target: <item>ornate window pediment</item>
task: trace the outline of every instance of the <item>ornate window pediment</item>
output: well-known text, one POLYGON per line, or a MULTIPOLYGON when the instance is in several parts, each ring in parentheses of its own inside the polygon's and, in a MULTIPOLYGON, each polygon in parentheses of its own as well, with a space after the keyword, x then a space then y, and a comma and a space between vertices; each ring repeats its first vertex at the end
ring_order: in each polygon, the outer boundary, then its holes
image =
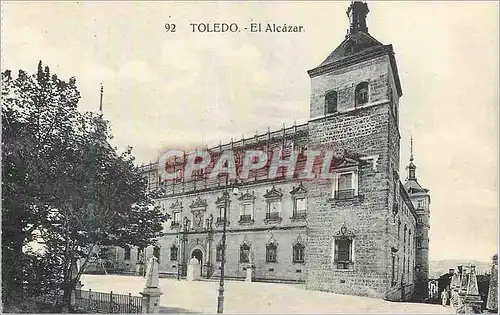
POLYGON ((343 224, 340 229, 334 235, 332 246, 332 262, 337 270, 348 270, 352 271, 354 267, 354 239, 355 235, 353 231, 349 229, 343 224))
POLYGON ((224 191, 221 196, 216 199, 216 205, 225 205, 229 200, 230 202, 230 197, 228 192, 226 191, 224 191))
POLYGON ((273 185, 271 190, 266 190, 266 194, 264 194, 264 198, 269 199, 281 199, 283 195, 283 194, 280 190, 276 189, 274 185, 273 185))
POLYGON ((249 193, 248 190, 237 199, 242 202, 247 201, 253 202, 254 201, 256 197, 252 194, 249 193))
POLYGON ((304 183, 300 182, 299 186, 295 187, 295 185, 290 192, 291 195, 294 196, 298 196, 307 194, 307 190, 303 184, 304 183))
POLYGON ((335 168, 341 169, 348 168, 356 168, 359 166, 359 162, 357 160, 347 157, 343 156, 345 157, 340 158, 336 164, 335 163, 335 168))
POLYGON ((206 199, 202 199, 202 198, 198 196, 190 205, 190 208, 194 210, 194 209, 205 208, 205 210, 207 206, 207 202, 206 199))
POLYGON ((179 212, 182 207, 182 202, 178 201, 180 200, 178 198, 170 207, 170 209, 177 210, 179 210, 179 212))
POLYGON ((353 231, 349 229, 343 224, 339 230, 334 235, 335 238, 354 238, 355 235, 353 231))

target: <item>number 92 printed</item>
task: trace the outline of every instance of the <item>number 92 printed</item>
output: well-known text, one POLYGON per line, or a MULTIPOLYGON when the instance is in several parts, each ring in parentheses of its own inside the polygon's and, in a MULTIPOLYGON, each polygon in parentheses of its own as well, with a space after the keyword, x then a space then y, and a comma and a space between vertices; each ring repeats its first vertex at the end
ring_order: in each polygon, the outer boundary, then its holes
POLYGON ((164 27, 165 27, 166 32, 176 32, 176 24, 172 23, 165 23, 164 27))

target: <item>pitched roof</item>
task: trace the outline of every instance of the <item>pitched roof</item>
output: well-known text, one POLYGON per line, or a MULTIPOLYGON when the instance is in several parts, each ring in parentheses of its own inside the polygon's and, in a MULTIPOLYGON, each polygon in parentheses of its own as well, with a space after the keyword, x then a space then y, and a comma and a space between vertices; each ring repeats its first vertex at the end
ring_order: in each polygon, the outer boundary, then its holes
POLYGON ((411 194, 414 193, 424 193, 428 192, 428 190, 421 187, 421 186, 416 179, 414 180, 407 180, 404 185, 405 190, 409 193, 411 194))
POLYGON ((384 46, 383 44, 367 33, 361 31, 357 31, 347 35, 345 40, 320 64, 320 67, 340 60, 349 56, 360 53, 366 52, 374 48, 378 48, 384 46))

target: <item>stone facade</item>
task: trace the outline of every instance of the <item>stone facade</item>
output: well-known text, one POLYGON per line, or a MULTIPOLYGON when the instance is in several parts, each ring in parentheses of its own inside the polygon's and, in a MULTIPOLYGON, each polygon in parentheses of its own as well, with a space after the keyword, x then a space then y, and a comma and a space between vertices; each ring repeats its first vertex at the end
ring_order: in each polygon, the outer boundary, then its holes
MULTIPOLYGON (((249 262, 255 265, 254 276, 257 281, 282 281, 305 282, 308 289, 369 296, 393 300, 407 300, 426 293, 428 273, 428 222, 430 197, 427 190, 417 191, 413 182, 402 184, 399 173, 400 165, 399 101, 402 93, 392 45, 383 45, 370 35, 366 26, 367 4, 356 1, 349 8, 350 29, 345 39, 322 64, 308 72, 311 78, 310 119, 307 124, 294 126, 221 145, 207 150, 216 157, 226 150, 235 151, 237 164, 244 150, 261 149, 269 152, 280 149, 285 160, 293 149, 305 156, 308 150, 332 151, 334 158, 333 179, 300 180, 296 174, 304 169, 305 160, 299 157, 295 174, 289 179, 281 172, 275 180, 268 177, 269 165, 252 173, 240 183, 240 192, 236 195, 229 192, 226 177, 211 178, 207 175, 214 166, 210 165, 205 172, 198 172, 194 180, 162 182, 156 164, 143 166, 142 170, 148 181, 149 189, 156 194, 157 202, 171 217, 164 227, 165 236, 160 239, 156 248, 146 248, 145 259, 154 254, 158 256, 160 275, 185 276, 187 263, 193 256, 202 262, 201 275, 206 278, 218 277, 224 205, 227 205, 226 277, 244 280, 249 262), (428 201, 424 207, 420 207, 420 199, 428 201), (418 286, 425 286, 423 293, 418 293, 418 286)), ((136 270, 134 255, 130 255, 130 271, 136 270)))

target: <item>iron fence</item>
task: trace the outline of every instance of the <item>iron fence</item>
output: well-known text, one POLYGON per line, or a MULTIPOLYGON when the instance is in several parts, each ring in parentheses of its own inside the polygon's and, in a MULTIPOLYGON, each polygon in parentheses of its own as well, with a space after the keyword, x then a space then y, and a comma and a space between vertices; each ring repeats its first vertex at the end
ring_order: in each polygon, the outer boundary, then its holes
POLYGON ((86 291, 82 290, 75 290, 75 309, 85 311, 90 311, 96 313, 142 313, 142 297, 137 296, 133 296, 129 293, 128 295, 113 293, 112 291, 109 293, 97 292, 90 290, 86 291))

